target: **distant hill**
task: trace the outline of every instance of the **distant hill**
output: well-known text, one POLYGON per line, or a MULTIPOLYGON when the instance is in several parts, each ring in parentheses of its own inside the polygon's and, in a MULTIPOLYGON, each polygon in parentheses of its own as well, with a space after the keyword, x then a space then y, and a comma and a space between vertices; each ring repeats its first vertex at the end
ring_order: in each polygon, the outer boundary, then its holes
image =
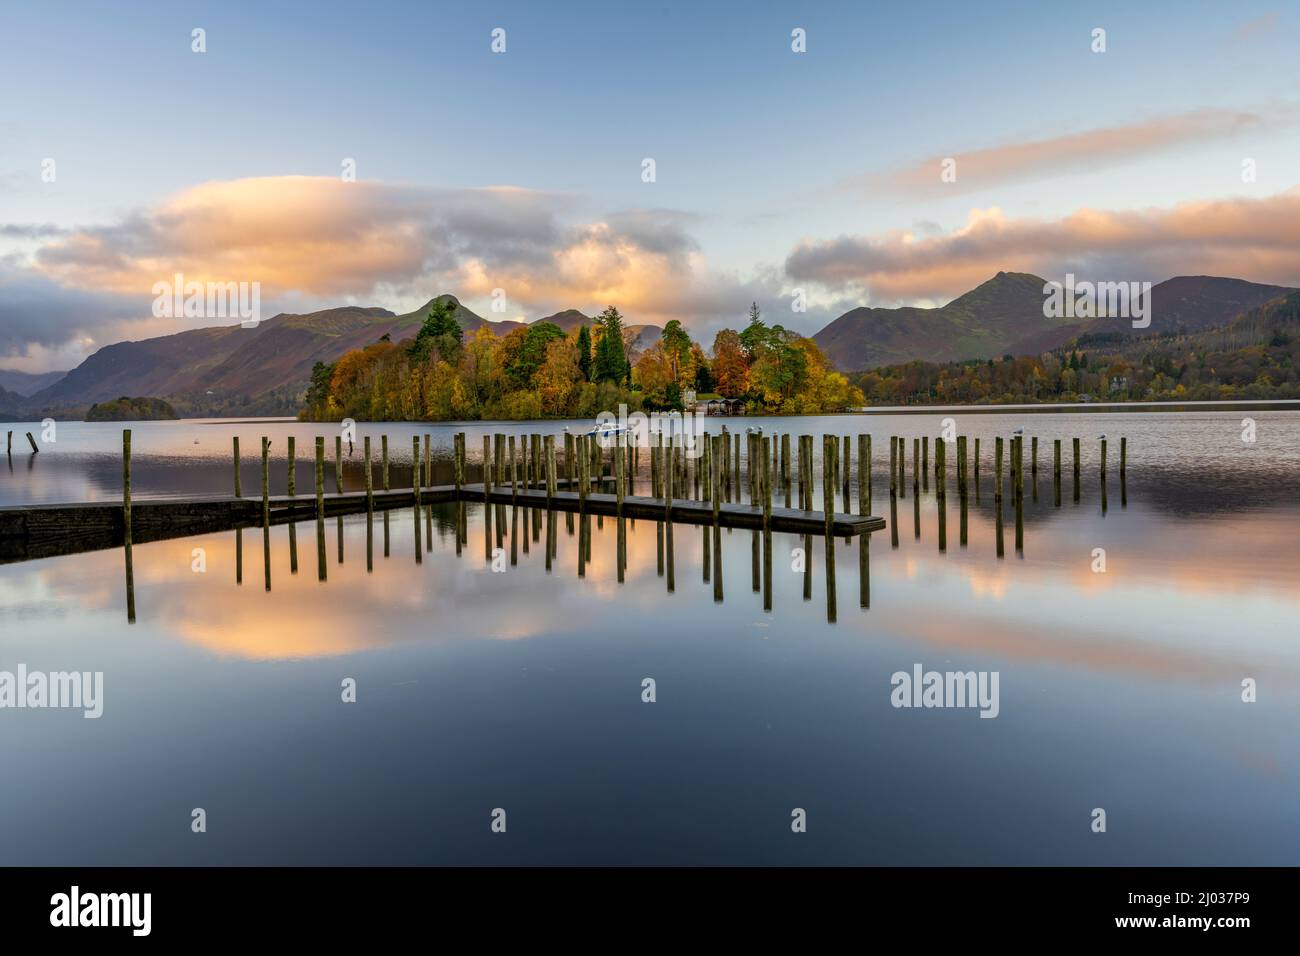
MULTIPOLYGON (((281 313, 248 330, 237 325, 192 329, 146 340, 122 342, 101 348, 70 372, 62 373, 26 398, 12 392, 0 395, 0 413, 59 411, 67 415, 124 395, 149 396, 168 400, 182 416, 296 413, 316 361, 332 362, 347 351, 369 345, 387 334, 395 343, 415 335, 435 301, 454 303, 456 318, 469 337, 485 326, 498 336, 527 325, 516 321, 489 322, 461 304, 454 295, 444 294, 401 316, 382 308, 349 306, 302 314, 281 313)), ((636 354, 660 333, 657 326, 635 325, 624 330, 630 353, 636 354)), ((538 321, 551 321, 568 331, 593 320, 574 309, 538 321)))
POLYGON ((66 371, 55 371, 40 373, 30 373, 16 370, 0 369, 0 388, 21 396, 30 396, 41 390, 53 384, 66 375, 66 371))
MULTIPOLYGON (((1071 320, 1047 319, 1043 313, 1045 280, 1030 274, 1003 272, 940 308, 858 308, 841 315, 813 337, 834 365, 849 372, 911 361, 943 362, 1037 354, 1057 348, 1083 334, 1110 332, 1141 335, 1127 319, 1071 320)), ((1224 325, 1239 315, 1292 290, 1283 287, 1251 283, 1239 279, 1202 277, 1175 277, 1152 287, 1153 323, 1149 331, 1195 331, 1224 325)))

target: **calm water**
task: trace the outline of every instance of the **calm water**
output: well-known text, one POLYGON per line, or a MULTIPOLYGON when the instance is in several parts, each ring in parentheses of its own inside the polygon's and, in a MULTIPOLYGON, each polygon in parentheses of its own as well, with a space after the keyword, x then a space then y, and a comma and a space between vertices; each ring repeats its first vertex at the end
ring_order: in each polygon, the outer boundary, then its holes
MULTIPOLYGON (((956 415, 959 432, 984 439, 980 494, 967 501, 965 544, 955 478, 950 471, 942 551, 935 489, 913 495, 910 436, 939 434, 941 416, 910 415, 762 421, 765 431, 874 435, 874 509, 891 527, 871 536, 865 593, 859 542, 835 542, 833 600, 822 539, 771 535, 771 582, 764 585, 762 535, 704 529, 639 521, 624 525, 627 560, 619 582, 618 521, 492 508, 466 507, 460 547, 455 506, 388 514, 325 521, 321 580, 316 523, 256 529, 135 546, 135 623, 128 624, 121 550, 0 566, 0 671, 104 671, 104 714, 96 721, 69 710, 0 710, 0 862, 10 865, 194 863, 1295 864, 1300 856, 1300 632, 1300 412, 956 415), (914 668, 999 672, 1000 716, 982 720, 975 709, 894 709, 890 675, 914 668), (1000 557, 992 483, 992 437, 1018 427, 1040 438, 1038 483, 1026 476, 1022 551, 1007 498, 1000 557), (890 435, 908 436, 908 488, 892 511, 886 471, 890 435), (1052 486, 1052 438, 1067 438, 1059 506, 1052 486), (1110 436, 1110 473, 1103 507, 1096 435, 1110 436), (1082 483, 1075 501, 1068 438, 1083 437, 1082 483), (1128 436, 1128 479, 1120 488, 1117 446, 1128 436), (207 833, 190 832, 194 807, 207 810, 207 833), (490 832, 492 809, 507 811, 507 833, 490 832), (792 809, 807 811, 807 833, 791 833, 792 809), (343 679, 357 680, 357 703, 340 701, 343 679), (1257 681, 1258 702, 1242 703, 1242 679, 1257 681), (1095 807, 1107 810, 1107 833, 1090 831, 1095 807), (1257 441, 1241 441, 1244 414, 1256 419, 1257 441), (656 681, 656 702, 642 702, 643 678, 656 681), (1104 548, 1106 573, 1091 570, 1104 548)), ((285 437, 299 439, 299 489, 309 489, 311 439, 328 425, 182 422, 133 425, 136 496, 228 493, 231 435, 242 438, 245 494, 259 487, 258 439, 273 438, 273 492, 283 489, 285 437)), ((120 495, 120 425, 68 423, 39 455, 17 454, 0 473, 0 504, 105 499, 120 495)), ((445 471, 454 427, 384 425, 400 485, 412 435, 428 432, 445 471)), ((491 430, 520 434, 536 426, 468 427, 471 452, 491 430)), ((359 488, 362 425, 344 483, 359 488)))

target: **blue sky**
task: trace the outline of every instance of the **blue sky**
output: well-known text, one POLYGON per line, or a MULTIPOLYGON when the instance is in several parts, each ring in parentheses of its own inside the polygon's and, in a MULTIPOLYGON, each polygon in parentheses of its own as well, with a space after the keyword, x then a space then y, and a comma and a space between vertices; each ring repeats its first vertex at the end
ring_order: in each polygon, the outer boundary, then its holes
MULTIPOLYGON (((34 289, 53 282, 52 295, 108 295, 102 319, 66 320, 67 343, 0 336, 0 365, 35 366, 132 330, 132 301, 63 247, 78 230, 96 230, 97 257, 141 243, 131 224, 200 184, 280 177, 338 178, 343 158, 356 158, 359 183, 447 193, 507 185, 545 196, 552 253, 562 255, 571 231, 639 210, 675 235, 677 259, 606 287, 547 275, 537 247, 515 262, 505 246, 468 264, 489 235, 432 240, 421 267, 359 273, 350 287, 301 280, 301 288, 271 282, 270 296, 305 307, 347 300, 403 308, 446 290, 482 307, 496 267, 528 295, 512 297, 512 311, 533 318, 554 307, 597 308, 601 295, 627 290, 628 311, 656 321, 677 314, 703 331, 744 312, 751 297, 778 309, 794 286, 808 287, 813 309, 788 324, 815 326, 855 303, 941 302, 960 291, 966 274, 903 278, 894 255, 851 276, 853 263, 822 267, 830 248, 805 275, 790 275, 786 264, 796 246, 853 237, 867 251, 901 232, 942 241, 970 224, 973 210, 997 209, 1007 222, 1060 222, 1083 208, 1118 214, 1214 201, 1262 200, 1294 190, 1300 152, 1300 72, 1293 66, 1300 12, 1267 3, 968 4, 763 3, 641 4, 227 3, 8 5, 0 46, 0 228, 0 320, 25 329, 34 289), (954 189, 901 190, 899 175, 939 158, 965 154, 1118 129, 1115 147, 954 189), (660 309, 630 289, 678 275, 696 292, 660 309), (1192 131, 1149 141, 1149 125, 1192 116, 1192 131), (791 52, 791 29, 807 30, 807 53, 791 52), (207 53, 190 52, 194 27, 206 30, 207 53), (490 32, 506 29, 506 53, 491 53, 490 32), (55 183, 39 178, 44 158, 58 162, 55 183), (641 182, 643 158, 656 160, 656 182, 641 182), (1095 27, 1106 29, 1106 52, 1090 49, 1095 27), (1256 179, 1242 182, 1241 163, 1255 159, 1256 179)), ((1010 253, 1007 269, 1131 261, 1114 250, 1075 248, 1047 265, 1010 253)), ((1300 281, 1253 256, 1260 281, 1300 281)), ((611 241, 654 255, 644 231, 611 241)), ((165 258, 152 249, 144 273, 165 258)))

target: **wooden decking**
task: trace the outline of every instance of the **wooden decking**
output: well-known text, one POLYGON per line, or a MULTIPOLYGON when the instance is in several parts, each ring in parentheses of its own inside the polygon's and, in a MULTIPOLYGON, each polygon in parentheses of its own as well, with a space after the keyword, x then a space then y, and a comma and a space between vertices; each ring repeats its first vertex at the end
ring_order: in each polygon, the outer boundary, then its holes
MULTIPOLYGON (((100 502, 0 507, 0 564, 120 546, 123 542, 123 510, 120 502, 100 502)), ((140 543, 261 525, 263 503, 261 497, 217 497, 138 499, 132 501, 132 540, 140 543)), ((619 511, 617 495, 606 492, 557 491, 549 497, 543 488, 494 486, 486 496, 483 483, 464 485, 458 492, 454 484, 426 487, 420 490, 421 505, 442 504, 459 500, 482 503, 486 498, 493 504, 617 516, 619 511)), ((624 517, 698 525, 712 525, 714 520, 711 502, 673 498, 670 513, 663 498, 625 496, 621 510, 624 517)), ((826 533, 825 513, 773 507, 769 526, 772 531, 816 535, 826 533)), ((282 524, 316 518, 316 498, 310 495, 268 497, 270 524, 282 524)), ((760 505, 725 503, 719 506, 717 523, 724 528, 763 529, 765 516, 760 505)), ((830 525, 833 536, 849 536, 883 530, 885 519, 868 515, 834 514, 830 525)), ((325 517, 367 512, 366 491, 325 494, 322 499, 325 517)), ((415 493, 408 489, 373 492, 373 508, 379 511, 414 507, 415 493)))

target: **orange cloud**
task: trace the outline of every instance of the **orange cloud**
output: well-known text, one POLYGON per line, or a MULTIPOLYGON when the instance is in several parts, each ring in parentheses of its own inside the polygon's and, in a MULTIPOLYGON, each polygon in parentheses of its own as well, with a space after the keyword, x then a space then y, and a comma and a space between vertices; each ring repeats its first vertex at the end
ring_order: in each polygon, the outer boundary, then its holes
POLYGON ((965 226, 937 237, 898 231, 875 236, 844 236, 831 240, 804 240, 787 256, 786 271, 794 280, 817 282, 829 288, 868 291, 875 302, 952 298, 1001 270, 1027 271, 1050 278, 1069 271, 1107 278, 1159 281, 1175 275, 1198 274, 1222 275, 1278 284, 1300 285, 1300 187, 1261 199, 1236 198, 1182 203, 1167 209, 1109 211, 1084 208, 1057 220, 1007 217, 1000 209, 972 210, 965 226))
MULTIPOLYGON (((1198 110, 1120 126, 1090 130, 1051 138, 1021 142, 928 158, 915 165, 883 174, 856 177, 843 185, 848 189, 918 198, 973 191, 1006 182, 1032 180, 1107 166, 1186 145, 1229 138, 1242 130, 1257 128, 1268 121, 1256 113, 1224 110, 1198 110), (955 177, 945 181, 940 175, 948 158, 952 160, 955 177)), ((1280 122, 1290 121, 1289 111, 1274 118, 1280 122)))

